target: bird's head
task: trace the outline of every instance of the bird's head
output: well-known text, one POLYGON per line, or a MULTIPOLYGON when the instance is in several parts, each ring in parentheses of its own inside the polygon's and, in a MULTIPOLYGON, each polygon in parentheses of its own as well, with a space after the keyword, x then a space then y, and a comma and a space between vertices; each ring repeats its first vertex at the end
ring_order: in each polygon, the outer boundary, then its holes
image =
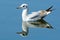
POLYGON ((19 6, 18 5, 17 9, 26 9, 28 6, 28 4, 23 4, 19 6))

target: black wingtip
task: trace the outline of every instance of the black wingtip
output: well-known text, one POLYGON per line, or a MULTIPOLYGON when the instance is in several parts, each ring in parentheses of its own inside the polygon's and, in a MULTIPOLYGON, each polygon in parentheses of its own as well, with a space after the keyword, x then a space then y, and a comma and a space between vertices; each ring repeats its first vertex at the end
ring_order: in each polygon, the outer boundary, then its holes
POLYGON ((47 11, 52 11, 51 7, 52 9, 53 7, 53 5, 46 10, 47 11))

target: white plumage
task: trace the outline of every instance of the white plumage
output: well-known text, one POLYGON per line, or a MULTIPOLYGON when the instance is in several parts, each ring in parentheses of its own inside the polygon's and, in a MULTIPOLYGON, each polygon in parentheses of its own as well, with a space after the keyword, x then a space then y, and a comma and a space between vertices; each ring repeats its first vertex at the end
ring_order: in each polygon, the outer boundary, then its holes
POLYGON ((49 10, 53 7, 50 7, 50 9, 44 10, 40 10, 36 12, 32 12, 31 14, 28 14, 28 4, 23 4, 16 9, 18 9, 22 8, 23 9, 22 14, 22 20, 25 21, 34 21, 38 20, 51 13, 52 10, 49 10))

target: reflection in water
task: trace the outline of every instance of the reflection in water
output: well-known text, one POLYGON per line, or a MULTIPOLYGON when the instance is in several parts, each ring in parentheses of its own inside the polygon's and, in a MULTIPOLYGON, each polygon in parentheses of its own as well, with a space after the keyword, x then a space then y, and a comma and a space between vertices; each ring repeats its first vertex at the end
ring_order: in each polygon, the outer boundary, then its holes
POLYGON ((29 27, 31 27, 36 28, 34 27, 39 28, 47 28, 52 29, 53 28, 49 23, 42 19, 32 22, 22 22, 22 32, 17 32, 17 34, 21 34, 20 35, 25 37, 26 36, 27 36, 29 31, 29 27))

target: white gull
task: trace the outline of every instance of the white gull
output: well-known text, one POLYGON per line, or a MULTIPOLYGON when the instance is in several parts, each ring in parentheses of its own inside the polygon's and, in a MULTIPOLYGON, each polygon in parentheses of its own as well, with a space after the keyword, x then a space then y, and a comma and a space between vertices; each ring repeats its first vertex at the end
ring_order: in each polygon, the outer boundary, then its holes
POLYGON ((35 27, 35 26, 39 27, 48 28, 52 28, 50 24, 44 21, 43 18, 52 12, 52 9, 50 9, 54 6, 52 6, 45 10, 41 10, 34 12, 33 12, 30 14, 28 14, 28 4, 24 4, 20 5, 17 9, 21 9, 22 8, 23 9, 22 16, 22 21, 23 19, 22 26, 22 32, 19 32, 17 33, 23 36, 25 36, 29 33, 28 32, 29 27, 27 26, 30 26, 33 27, 31 26, 35 27), (36 21, 40 20, 39 21, 39 22, 36 21), (36 24, 38 25, 33 25, 36 24), (29 21, 30 21, 30 22, 29 23, 29 21), (32 22, 31 23, 31 21, 32 21, 32 22))
POLYGON ((52 10, 50 9, 54 6, 52 6, 46 10, 41 10, 34 12, 33 12, 30 14, 28 14, 28 4, 24 4, 20 5, 17 9, 23 9, 22 16, 22 20, 25 21, 35 21, 43 18, 47 15, 51 13, 52 10))

